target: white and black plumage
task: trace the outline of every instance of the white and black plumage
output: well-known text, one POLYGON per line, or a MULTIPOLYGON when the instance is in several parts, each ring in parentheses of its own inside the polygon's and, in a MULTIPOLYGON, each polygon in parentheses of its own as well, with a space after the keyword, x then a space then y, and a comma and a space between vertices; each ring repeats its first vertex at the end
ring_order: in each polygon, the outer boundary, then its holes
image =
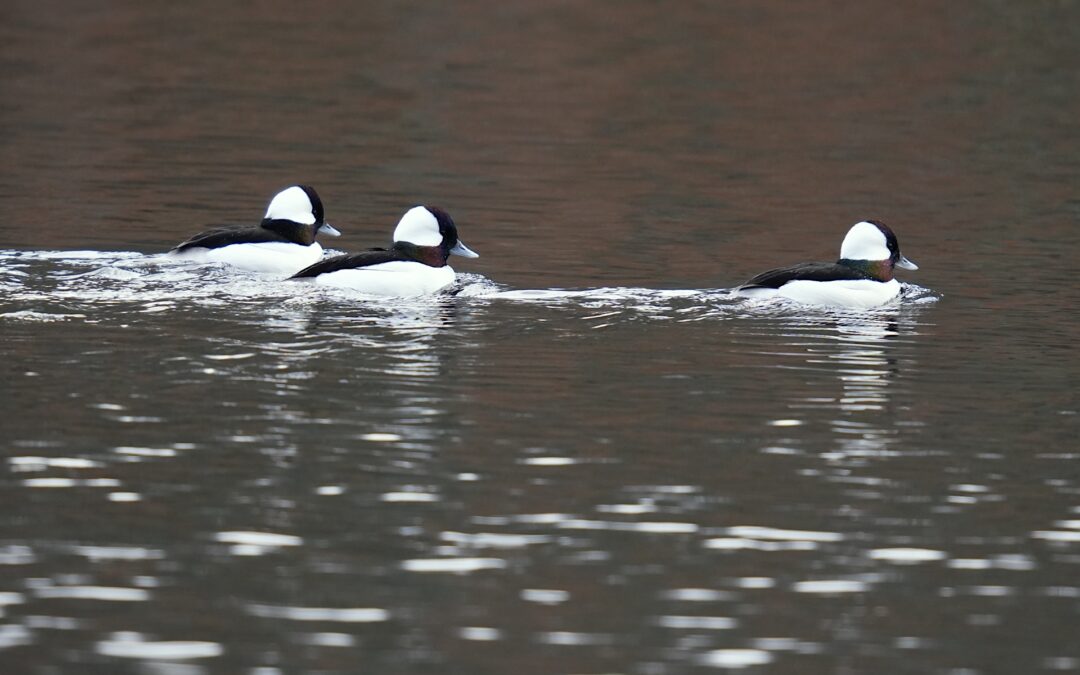
POLYGON ((206 262, 221 262, 252 271, 292 274, 320 259, 324 251, 316 239, 318 233, 337 236, 341 233, 325 221, 323 204, 314 189, 305 185, 294 185, 279 192, 270 202, 264 217, 258 226, 217 228, 200 233, 178 245, 169 252, 172 256, 206 262))
POLYGON ((854 225, 847 234, 841 246, 840 259, 834 263, 806 263, 770 270, 754 277, 735 289, 738 294, 751 297, 781 297, 808 304, 866 308, 879 306, 897 298, 901 285, 893 277, 894 268, 914 270, 919 268, 901 254, 896 236, 889 227, 878 221, 863 221, 854 225))
POLYGON ((460 241, 455 224, 447 212, 437 207, 417 206, 406 212, 395 229, 392 246, 388 249, 375 249, 332 257, 320 261, 293 275, 293 279, 313 279, 317 284, 353 289, 367 294, 385 296, 413 296, 437 292, 454 282, 456 272, 446 263, 449 255, 454 254, 469 258, 477 258, 477 254, 460 241))

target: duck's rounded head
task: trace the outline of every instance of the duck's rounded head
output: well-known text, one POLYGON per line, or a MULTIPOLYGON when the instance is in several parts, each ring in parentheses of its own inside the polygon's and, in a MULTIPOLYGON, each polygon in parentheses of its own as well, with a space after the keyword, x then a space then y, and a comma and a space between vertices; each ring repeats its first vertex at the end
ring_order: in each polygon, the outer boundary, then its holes
POLYGON ((914 270, 918 269, 917 265, 906 258, 900 251, 897 238, 889 227, 879 221, 870 220, 857 223, 849 230, 842 243, 840 255, 841 260, 857 262, 862 261, 886 262, 890 272, 892 267, 914 270))
POLYGON ((314 189, 305 185, 294 185, 283 190, 276 194, 270 202, 263 220, 263 226, 276 222, 291 223, 312 226, 313 232, 321 232, 333 236, 340 236, 340 232, 335 228, 325 221, 323 203, 314 189))
POLYGON ((478 258, 478 254, 467 247, 458 237, 456 226, 448 213, 439 207, 416 206, 404 214, 394 232, 393 238, 395 243, 402 242, 425 248, 438 248, 443 252, 444 258, 450 254, 454 254, 469 258, 478 258))

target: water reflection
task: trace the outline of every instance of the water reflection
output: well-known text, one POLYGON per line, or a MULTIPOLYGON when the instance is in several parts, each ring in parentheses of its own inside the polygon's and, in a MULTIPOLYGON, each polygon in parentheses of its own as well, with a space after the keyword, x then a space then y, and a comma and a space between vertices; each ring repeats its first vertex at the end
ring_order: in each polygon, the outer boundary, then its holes
MULTIPOLYGON (((807 363, 826 365, 832 369, 840 386, 840 393, 835 400, 835 408, 842 415, 832 420, 832 430, 836 439, 836 447, 824 459, 842 463, 858 457, 883 457, 893 453, 889 449, 899 443, 895 417, 887 414, 891 409, 891 391, 903 373, 895 353, 896 343, 901 337, 915 335, 916 322, 912 316, 896 310, 880 315, 858 317, 846 315, 838 318, 833 327, 835 338, 835 351, 829 350, 824 359, 815 353, 807 363)), ((909 360, 905 367, 918 367, 909 360)))
MULTIPOLYGON (((889 499, 907 487, 894 465, 910 457, 910 430, 923 423, 910 394, 928 316, 920 302, 869 312, 838 312, 738 301, 722 290, 675 291, 638 288, 514 292, 473 275, 456 295, 377 304, 334 291, 314 293, 263 279, 157 266, 129 257, 21 258, 19 272, 62 271, 46 285, 27 284, 14 274, 11 310, 76 320, 93 354, 71 365, 101 384, 75 406, 87 420, 79 441, 22 428, 9 464, 17 488, 62 514, 75 498, 109 510, 108 522, 80 510, 78 528, 55 524, 53 540, 0 548, 0 563, 60 567, 0 599, 9 612, 27 612, 6 635, 11 645, 30 644, 63 623, 67 606, 147 606, 148 627, 115 619, 104 632, 94 621, 63 629, 85 631, 94 658, 179 661, 228 658, 238 649, 246 665, 288 662, 280 639, 318 654, 366 649, 378 640, 396 657, 474 662, 473 648, 490 649, 493 661, 539 649, 556 651, 574 672, 642 663, 736 669, 835 651, 886 631, 859 613, 864 603, 935 569, 971 576, 940 591, 955 602, 980 603, 978 623, 999 620, 990 604, 1018 596, 1008 581, 974 576, 1030 570, 1036 561, 999 551, 980 557, 919 535, 889 499), (180 591, 210 606, 227 584, 226 627, 212 615, 177 628, 164 619, 180 591), (122 353, 132 329, 153 339, 153 353, 122 353), (147 405, 159 387, 169 393, 169 405, 147 405)), ((959 478, 946 484, 956 507, 992 503, 990 487, 959 478)), ((1066 546, 1075 523, 1057 517, 1032 536, 1047 545, 1066 546)), ((916 634, 903 649, 925 644, 916 634)), ((1063 583, 1047 593, 1073 592, 1063 583)))
MULTIPOLYGON (((775 321, 768 331, 776 333, 782 349, 776 356, 801 361, 803 365, 781 366, 813 374, 824 374, 828 379, 807 376, 808 387, 793 390, 785 408, 794 411, 805 411, 803 415, 817 417, 823 412, 832 411, 830 426, 834 439, 833 449, 825 455, 825 459, 839 461, 862 457, 883 457, 896 453, 891 448, 898 444, 899 424, 914 424, 898 420, 893 398, 894 391, 918 366, 911 351, 903 348, 919 335, 920 315, 917 307, 905 306, 868 312, 818 311, 811 314, 798 311, 775 321)), ((792 419, 775 418, 771 424, 778 428, 803 426, 802 415, 792 419)))

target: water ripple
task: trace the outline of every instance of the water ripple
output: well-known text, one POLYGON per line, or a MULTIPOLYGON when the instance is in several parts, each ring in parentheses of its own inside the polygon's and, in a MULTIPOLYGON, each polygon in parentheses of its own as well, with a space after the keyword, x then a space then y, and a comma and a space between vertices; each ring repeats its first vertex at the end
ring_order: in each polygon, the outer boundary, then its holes
MULTIPOLYGON (((846 317, 858 320, 892 315, 897 306, 859 311, 825 308, 807 308, 794 303, 752 301, 732 295, 729 289, 693 289, 677 290, 611 287, 587 289, 508 289, 477 274, 461 274, 452 289, 432 297, 399 299, 367 297, 348 290, 294 283, 279 278, 216 265, 208 265, 173 259, 165 256, 113 251, 9 251, 0 251, 0 265, 8 269, 6 301, 20 308, 0 313, 0 318, 16 321, 99 321, 92 313, 57 311, 55 304, 74 305, 88 311, 96 307, 122 307, 143 313, 174 311, 187 304, 213 309, 228 307, 240 320, 250 312, 271 311, 270 321, 283 329, 291 324, 302 331, 305 313, 328 303, 342 307, 363 307, 363 314, 344 313, 331 320, 364 324, 388 321, 398 329, 420 335, 444 325, 449 318, 445 302, 455 297, 474 301, 537 304, 555 308, 582 308, 591 312, 579 318, 599 330, 640 316, 684 322, 736 318, 798 318, 812 325, 846 317)), ((936 301, 937 295, 926 289, 905 283, 902 295, 904 304, 916 306, 936 301)), ((207 356, 222 361, 252 358, 248 352, 207 356)))

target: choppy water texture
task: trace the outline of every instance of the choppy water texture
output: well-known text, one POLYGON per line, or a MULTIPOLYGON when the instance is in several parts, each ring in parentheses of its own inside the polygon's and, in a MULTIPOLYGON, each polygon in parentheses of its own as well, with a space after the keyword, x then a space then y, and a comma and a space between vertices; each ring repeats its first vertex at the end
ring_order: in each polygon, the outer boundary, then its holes
POLYGON ((1075 260, 1079 243, 1080 6, 1075 3, 488 3, 320 3, 307 10, 274 0, 249 6, 19 3, 0 10, 0 161, 0 362, 4 369, 0 431, 0 671, 15 673, 529 673, 661 675, 696 672, 1009 674, 1080 671, 1080 465, 1075 260), (384 244, 399 214, 418 201, 445 206, 479 260, 455 260, 460 283, 439 297, 372 302, 350 292, 158 258, 156 254, 211 223, 254 223, 276 189, 299 180, 317 186, 345 250, 384 244), (736 299, 725 290, 775 264, 834 258, 847 227, 865 217, 887 221, 920 271, 906 274, 903 302, 874 311, 825 310, 736 299))

